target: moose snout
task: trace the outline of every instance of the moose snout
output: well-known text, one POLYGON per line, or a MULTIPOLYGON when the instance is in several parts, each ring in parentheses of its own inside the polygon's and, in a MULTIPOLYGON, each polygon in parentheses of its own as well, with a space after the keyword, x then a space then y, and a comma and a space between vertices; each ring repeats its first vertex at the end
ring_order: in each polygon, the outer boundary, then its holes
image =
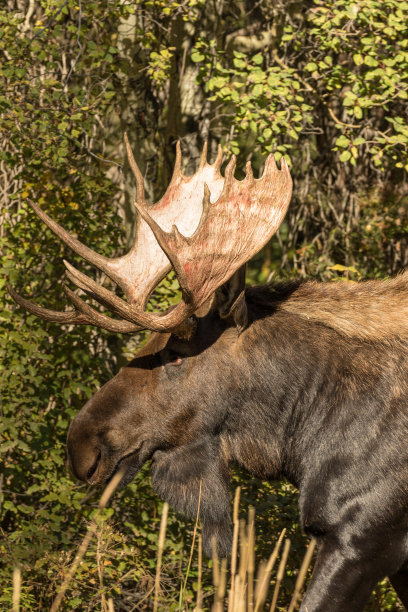
POLYGON ((68 455, 70 467, 73 474, 76 478, 91 485, 95 485, 105 482, 112 474, 115 469, 116 465, 115 459, 102 449, 94 446, 85 446, 76 449, 74 444, 69 447, 68 455))
POLYGON ((92 480, 98 470, 101 459, 101 453, 100 449, 88 443, 85 443, 85 440, 80 441, 72 435, 70 430, 67 441, 69 466, 74 476, 79 480, 86 482, 92 480))
POLYGON ((71 471, 77 479, 90 484, 97 484, 110 476, 110 472, 114 470, 114 465, 108 465, 112 462, 98 442, 97 436, 92 433, 92 428, 86 427, 81 418, 77 418, 72 422, 68 432, 67 443, 68 458, 71 471))

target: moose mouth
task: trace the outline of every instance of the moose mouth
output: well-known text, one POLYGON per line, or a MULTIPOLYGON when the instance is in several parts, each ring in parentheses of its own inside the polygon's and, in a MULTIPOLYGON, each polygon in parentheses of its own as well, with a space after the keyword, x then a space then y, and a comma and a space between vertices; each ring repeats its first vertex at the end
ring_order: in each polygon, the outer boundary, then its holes
MULTIPOLYGON (((108 476, 106 476, 96 479, 100 482, 104 481, 107 485, 112 479, 117 472, 122 471, 123 475, 118 487, 122 488, 131 482, 146 462, 151 459, 156 449, 151 447, 146 441, 142 441, 140 445, 134 450, 128 453, 119 459, 111 470, 108 476)), ((101 454, 97 460, 94 472, 98 469, 100 460, 103 460, 101 454)), ((93 480, 91 484, 99 484, 93 480)))

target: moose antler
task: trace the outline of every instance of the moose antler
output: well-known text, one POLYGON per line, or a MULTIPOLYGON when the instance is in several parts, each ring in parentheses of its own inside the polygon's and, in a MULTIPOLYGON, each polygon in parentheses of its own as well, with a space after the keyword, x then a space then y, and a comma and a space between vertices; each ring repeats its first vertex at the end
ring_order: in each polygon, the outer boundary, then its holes
POLYGON ((277 230, 283 219, 291 197, 292 183, 286 161, 282 158, 282 169, 278 170, 272 154, 266 159, 263 175, 258 179, 254 179, 250 162, 246 167, 246 176, 241 182, 234 178, 236 160, 234 155, 225 169, 225 178, 220 173, 222 154, 220 146, 214 165, 207 164, 207 146, 203 147, 198 170, 189 178, 181 173, 181 150, 178 142, 174 173, 166 193, 156 204, 147 205, 144 194, 143 179, 125 134, 125 141, 129 162, 136 179, 136 196, 134 204, 139 213, 136 242, 125 256, 111 259, 96 253, 66 231, 34 203, 29 203, 38 216, 71 248, 89 262, 107 274, 125 293, 127 301, 122 299, 64 261, 69 279, 82 290, 123 320, 118 321, 100 313, 84 302, 66 286, 64 291, 74 306, 74 311, 60 312, 42 308, 23 298, 10 287, 10 293, 14 300, 30 312, 47 320, 62 323, 92 324, 112 331, 125 333, 146 329, 154 331, 170 331, 186 325, 189 318, 203 303, 247 261, 260 250, 277 230), (163 313, 146 312, 145 308, 153 289, 173 267, 178 278, 183 299, 176 307, 163 313))

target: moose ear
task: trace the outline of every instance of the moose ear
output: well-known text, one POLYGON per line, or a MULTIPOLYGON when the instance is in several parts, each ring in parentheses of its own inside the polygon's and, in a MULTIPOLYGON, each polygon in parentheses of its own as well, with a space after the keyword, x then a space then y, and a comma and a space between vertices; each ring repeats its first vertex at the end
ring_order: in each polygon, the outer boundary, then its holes
POLYGON ((248 318, 247 307, 245 299, 245 288, 246 264, 239 268, 230 279, 216 290, 215 295, 214 305, 218 310, 219 314, 222 319, 231 319, 240 333, 248 326, 248 318))

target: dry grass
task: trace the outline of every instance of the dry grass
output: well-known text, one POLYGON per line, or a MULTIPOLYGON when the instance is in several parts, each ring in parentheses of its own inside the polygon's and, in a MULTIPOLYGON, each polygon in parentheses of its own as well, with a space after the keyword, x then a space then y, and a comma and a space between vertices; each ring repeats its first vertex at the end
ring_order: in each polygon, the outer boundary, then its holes
MULTIPOLYGON (((271 582, 271 576, 279 554, 286 530, 282 531, 268 560, 260 562, 256 574, 255 541, 255 512, 253 508, 249 508, 248 523, 238 519, 238 511, 240 491, 238 487, 235 498, 233 519, 234 525, 229 589, 226 594, 226 560, 219 561, 215 554, 213 558, 215 594, 212 612, 221 612, 226 609, 230 612, 261 612, 264 608, 268 595, 271 582), (240 552, 238 560, 238 549, 240 552)), ((307 551, 299 573, 289 610, 291 612, 296 608, 311 560, 316 541, 312 540, 307 551)), ((276 608, 280 584, 283 578, 291 542, 286 539, 276 579, 272 602, 269 609, 273 612, 276 608)))
MULTIPOLYGON (((270 595, 269 612, 276 612, 280 586, 284 577, 290 548, 290 540, 285 538, 285 528, 277 540, 269 558, 256 563, 255 546, 255 512, 253 508, 249 509, 247 523, 238 516, 240 493, 239 486, 235 493, 233 516, 233 541, 229 567, 226 559, 221 560, 217 557, 215 543, 213 547, 213 557, 212 561, 214 594, 212 603, 207 600, 204 608, 204 595, 202 587, 203 563, 201 535, 197 534, 200 504, 199 500, 192 543, 186 573, 180 589, 178 611, 192 610, 196 612, 207 610, 214 612, 262 612, 270 595), (196 600, 194 608, 185 601, 185 592, 196 543, 198 556, 196 587, 196 600), (272 576, 280 553, 281 557, 274 581, 272 576), (270 586, 274 582, 273 592, 270 586)), ((93 537, 98 537, 98 519, 120 481, 122 475, 118 473, 107 486, 100 499, 98 508, 77 551, 75 558, 57 592, 49 612, 57 612, 61 607, 66 593, 84 556, 93 537)), ((152 608, 154 612, 168 609, 169 602, 161 593, 161 572, 167 525, 168 504, 164 503, 162 512, 160 525, 154 586, 146 596, 150 598, 153 594, 152 608)), ((299 606, 303 587, 315 547, 315 541, 311 540, 298 575, 288 612, 294 612, 299 606)), ((20 568, 15 568, 13 574, 13 603, 12 612, 20 612, 21 579, 20 568)), ((115 612, 114 600, 105 596, 103 586, 102 569, 99 573, 99 580, 101 587, 101 612, 115 612)), ((95 552, 98 556, 98 545, 95 552)))

